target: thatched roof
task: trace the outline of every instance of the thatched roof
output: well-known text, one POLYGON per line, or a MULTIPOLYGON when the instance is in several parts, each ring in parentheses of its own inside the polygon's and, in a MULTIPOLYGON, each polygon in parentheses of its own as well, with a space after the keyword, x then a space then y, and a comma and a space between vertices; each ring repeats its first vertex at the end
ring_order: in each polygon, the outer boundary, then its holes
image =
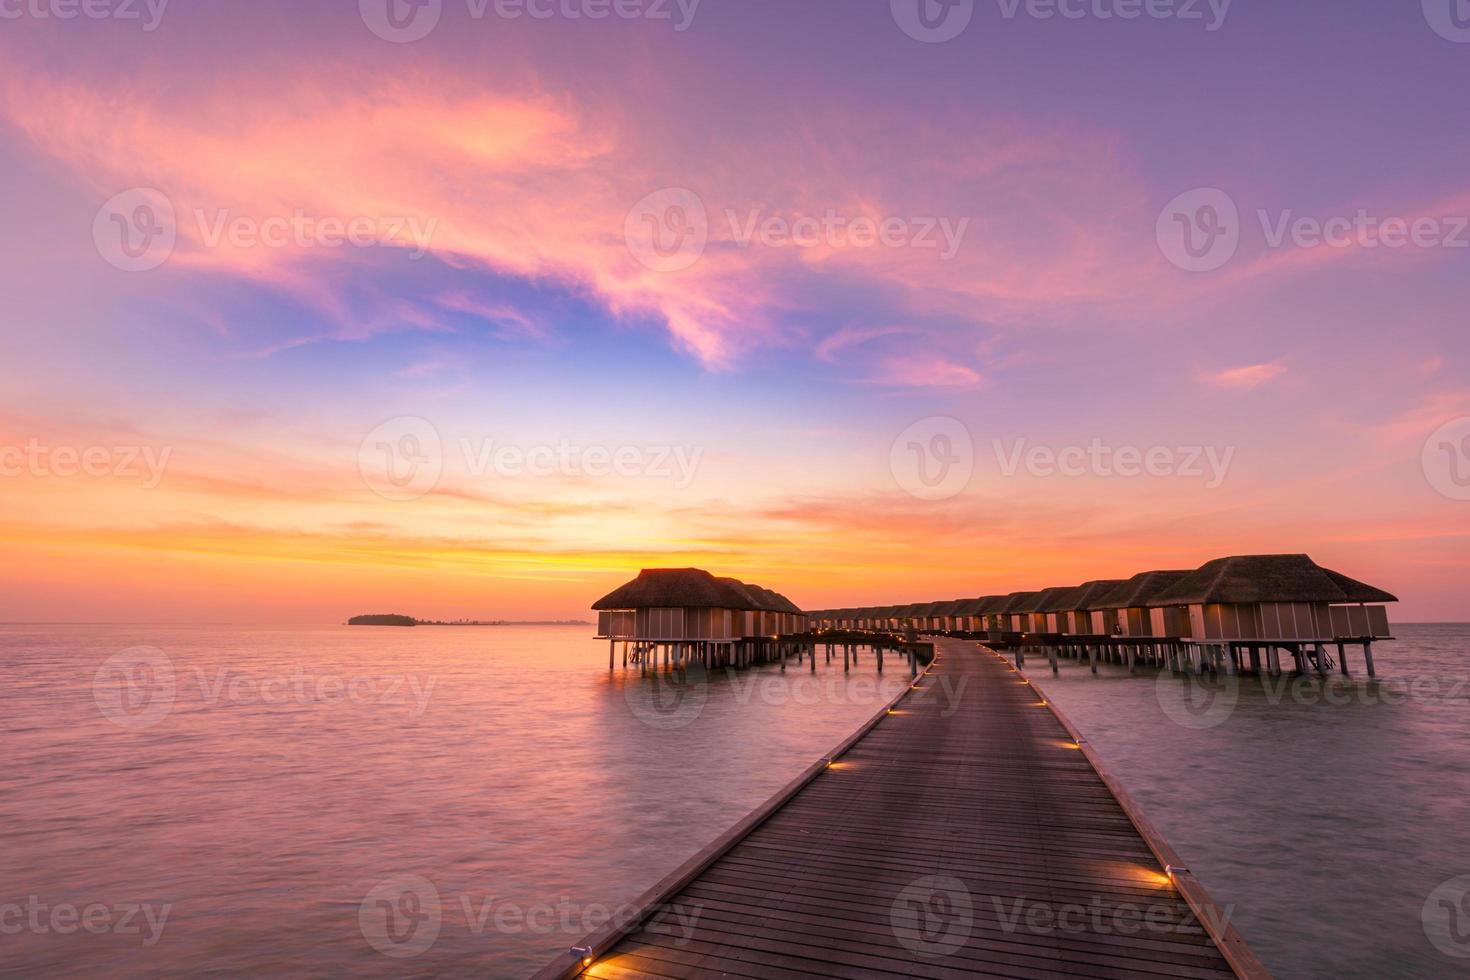
POLYGON ((1030 603, 1040 593, 1034 592, 1016 592, 1007 596, 1003 605, 998 609, 992 611, 1006 614, 1019 613, 1025 611, 1021 607, 1030 603))
POLYGON ((1056 602, 1063 597, 1075 587, 1053 587, 1035 593, 1018 607, 1011 611, 1023 613, 1043 613, 1057 610, 1053 608, 1056 602))
POLYGON ((751 607, 770 611, 801 614, 802 610, 783 595, 760 586, 731 580, 744 587, 754 597, 764 603, 764 605, 751 607))
POLYGON ((694 608, 703 607, 740 609, 751 608, 752 597, 743 589, 735 587, 730 580, 722 580, 701 569, 686 568, 682 569, 643 569, 635 579, 595 602, 592 607, 596 610, 683 607, 694 608))
POLYGON ((977 603, 975 614, 980 615, 998 614, 1012 597, 1008 595, 984 596, 977 603))
POLYGON ((1187 570, 1156 570, 1138 574, 1118 584, 1097 598, 1092 608, 1102 610, 1128 608, 1141 608, 1147 606, 1149 600, 1191 573, 1187 570))
POLYGON ((981 615, 983 605, 988 599, 992 599, 995 597, 982 597, 963 600, 960 600, 955 615, 966 616, 976 616, 981 615))
POLYGON ((1149 601, 1149 606, 1164 606, 1211 603, 1249 604, 1263 602, 1396 602, 1396 596, 1318 565, 1306 554, 1276 555, 1233 556, 1214 560, 1185 576, 1149 601))
POLYGON ((939 607, 935 614, 942 616, 955 616, 961 614, 961 609, 965 604, 966 600, 950 600, 950 601, 938 603, 939 607))
POLYGON ((634 579, 595 602, 591 608, 598 610, 653 608, 713 608, 801 613, 800 609, 781 594, 731 578, 717 577, 702 569, 686 568, 682 569, 645 569, 634 579))
POLYGON ((1043 611, 1089 611, 1098 608, 1097 602, 1113 589, 1122 584, 1122 580, 1094 580, 1069 591, 1056 609, 1048 609, 1043 611))

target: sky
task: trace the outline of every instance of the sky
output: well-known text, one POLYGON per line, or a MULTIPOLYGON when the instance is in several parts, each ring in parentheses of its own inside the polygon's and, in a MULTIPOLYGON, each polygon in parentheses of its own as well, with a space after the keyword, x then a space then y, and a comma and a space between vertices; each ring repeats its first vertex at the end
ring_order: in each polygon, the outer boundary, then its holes
POLYGON ((309 623, 389 611, 439 618, 571 618, 643 567, 699 566, 773 587, 808 608, 980 596, 1195 565, 1228 553, 1297 552, 1398 594, 1397 620, 1470 620, 1470 108, 1470 11, 1447 0, 1411 2, 1084 0, 257 0, 2 0, 0 21, 0 196, 9 242, 0 282, 0 620, 309 623))

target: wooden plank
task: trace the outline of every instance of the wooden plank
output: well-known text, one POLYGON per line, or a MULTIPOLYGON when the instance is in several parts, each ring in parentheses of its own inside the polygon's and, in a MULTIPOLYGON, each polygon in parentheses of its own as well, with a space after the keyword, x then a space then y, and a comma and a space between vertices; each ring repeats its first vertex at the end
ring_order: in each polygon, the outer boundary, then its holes
POLYGON ((780 978, 917 976, 942 980, 979 977, 1108 977, 1265 978, 1267 974, 1190 873, 1163 869, 1183 864, 1037 686, 993 652, 972 642, 936 640, 936 658, 915 683, 824 759, 644 896, 641 915, 619 933, 608 928, 584 941, 591 965, 570 952, 537 975, 538 979, 723 976, 780 978), (657 915, 666 906, 681 909, 679 918, 657 915))

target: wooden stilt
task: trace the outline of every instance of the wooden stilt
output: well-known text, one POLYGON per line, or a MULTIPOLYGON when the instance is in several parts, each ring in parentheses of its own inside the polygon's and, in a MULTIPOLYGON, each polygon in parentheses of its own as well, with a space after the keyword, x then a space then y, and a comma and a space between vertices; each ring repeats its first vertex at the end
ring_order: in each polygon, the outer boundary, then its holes
POLYGON ((1365 661, 1365 666, 1367 673, 1370 678, 1376 678, 1376 672, 1373 658, 1371 641, 1365 641, 1363 644, 1363 649, 1365 661))
POLYGON ((1340 671, 1343 676, 1350 676, 1344 643, 1338 643, 1337 647, 1339 667, 1340 671))

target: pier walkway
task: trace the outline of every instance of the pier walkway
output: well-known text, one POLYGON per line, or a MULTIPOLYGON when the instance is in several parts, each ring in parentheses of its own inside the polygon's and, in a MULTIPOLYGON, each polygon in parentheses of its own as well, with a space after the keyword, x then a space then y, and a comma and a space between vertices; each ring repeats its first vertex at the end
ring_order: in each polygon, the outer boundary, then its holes
POLYGON ((643 897, 644 918, 621 930, 610 926, 542 971, 540 978, 583 976, 601 978, 730 976, 777 980, 813 977, 1264 977, 1269 976, 1188 871, 1030 682, 993 652, 972 642, 940 639, 937 659, 898 700, 835 752, 643 897))

